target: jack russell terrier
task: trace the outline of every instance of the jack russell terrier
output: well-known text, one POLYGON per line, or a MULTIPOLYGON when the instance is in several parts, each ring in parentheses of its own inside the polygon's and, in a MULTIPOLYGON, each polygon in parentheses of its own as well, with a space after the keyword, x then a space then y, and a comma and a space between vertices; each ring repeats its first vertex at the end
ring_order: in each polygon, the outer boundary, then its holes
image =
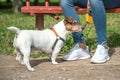
POLYGON ((14 38, 13 46, 15 47, 17 53, 16 58, 16 60, 20 62, 21 65, 25 65, 29 71, 34 71, 35 69, 31 67, 29 60, 30 55, 33 49, 38 49, 45 52, 49 53, 53 53, 51 54, 51 58, 52 64, 59 64, 56 61, 57 56, 63 45, 64 41, 65 41, 68 34, 75 31, 82 31, 81 26, 71 17, 67 17, 55 25, 50 29, 38 30, 21 30, 17 28, 12 26, 7 28, 10 30, 16 32, 16 34, 14 38))

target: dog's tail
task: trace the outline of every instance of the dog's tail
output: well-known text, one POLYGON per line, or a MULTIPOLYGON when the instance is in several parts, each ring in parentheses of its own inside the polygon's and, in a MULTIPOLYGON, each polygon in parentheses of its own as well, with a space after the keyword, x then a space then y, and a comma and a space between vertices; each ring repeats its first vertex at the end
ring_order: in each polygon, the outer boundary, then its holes
POLYGON ((6 28, 12 31, 16 32, 16 34, 19 34, 20 33, 20 29, 17 28, 13 26, 6 28))

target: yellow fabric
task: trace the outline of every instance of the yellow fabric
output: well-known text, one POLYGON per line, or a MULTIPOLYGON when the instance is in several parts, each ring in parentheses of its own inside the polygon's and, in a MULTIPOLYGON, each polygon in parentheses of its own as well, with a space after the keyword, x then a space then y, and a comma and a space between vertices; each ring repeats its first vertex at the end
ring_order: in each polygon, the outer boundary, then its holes
POLYGON ((86 14, 86 22, 90 24, 94 23, 93 22, 92 16, 91 16, 88 14, 86 14))

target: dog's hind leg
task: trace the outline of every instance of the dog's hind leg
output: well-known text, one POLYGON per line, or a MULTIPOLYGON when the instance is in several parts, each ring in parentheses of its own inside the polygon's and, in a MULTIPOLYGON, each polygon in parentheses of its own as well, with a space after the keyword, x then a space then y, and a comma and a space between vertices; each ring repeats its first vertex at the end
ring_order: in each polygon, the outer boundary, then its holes
POLYGON ((22 52, 24 57, 23 56, 23 61, 29 71, 34 71, 35 69, 31 67, 29 60, 31 50, 30 52, 30 48, 22 48, 21 51, 22 52))
POLYGON ((20 62, 21 65, 24 65, 23 59, 23 55, 18 48, 16 48, 16 52, 17 52, 16 56, 16 60, 20 62))

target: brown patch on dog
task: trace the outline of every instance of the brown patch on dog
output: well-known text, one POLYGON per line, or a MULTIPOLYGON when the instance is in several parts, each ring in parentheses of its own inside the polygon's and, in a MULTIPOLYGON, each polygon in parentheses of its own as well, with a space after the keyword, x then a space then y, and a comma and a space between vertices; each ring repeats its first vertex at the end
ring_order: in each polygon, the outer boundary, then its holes
POLYGON ((66 28, 67 31, 76 31, 80 29, 82 27, 77 23, 78 22, 71 17, 69 16, 64 19, 64 24, 66 28))

